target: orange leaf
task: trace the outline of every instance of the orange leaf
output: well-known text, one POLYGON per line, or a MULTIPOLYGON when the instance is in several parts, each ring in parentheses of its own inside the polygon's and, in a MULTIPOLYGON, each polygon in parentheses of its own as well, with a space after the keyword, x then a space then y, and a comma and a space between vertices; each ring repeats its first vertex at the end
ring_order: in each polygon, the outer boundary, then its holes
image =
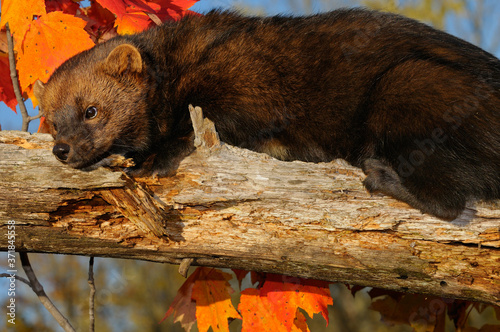
POLYGON ((284 331, 284 326, 275 313, 274 306, 266 296, 262 296, 259 290, 252 288, 248 288, 241 292, 240 303, 237 308, 241 311, 242 321, 242 332, 249 331, 284 331))
POLYGON ((306 313, 312 318, 314 314, 319 313, 322 315, 328 325, 329 321, 328 312, 327 306, 333 304, 333 300, 331 296, 328 282, 309 279, 301 279, 301 285, 298 290, 297 296, 299 297, 299 307, 305 310, 306 313))
POLYGON ((333 300, 331 297, 328 282, 313 280, 287 277, 282 275, 268 274, 265 282, 260 291, 262 295, 267 296, 272 303, 276 306, 276 313, 284 323, 287 328, 291 328, 293 323, 295 316, 291 317, 290 315, 295 313, 299 307, 305 310, 308 315, 312 318, 315 313, 319 313, 323 316, 327 323, 329 322, 327 306, 333 304, 333 300))
POLYGON ((275 304, 270 301, 268 297, 262 296, 259 290, 252 288, 248 288, 241 292, 240 302, 238 309, 240 310, 243 322, 242 327, 242 332, 251 331, 269 331, 273 332, 280 331, 305 332, 309 332, 305 316, 299 311, 298 311, 293 315, 296 316, 290 329, 286 328, 283 323, 276 314, 276 309, 275 304))
POLYGON ((16 109, 17 101, 14 92, 10 75, 10 70, 8 58, 7 54, 0 53, 0 101, 2 101, 10 108, 16 113, 16 109))
POLYGON ((240 318, 240 316, 232 304, 230 294, 234 292, 228 281, 233 278, 231 275, 214 268, 199 268, 200 274, 193 287, 192 297, 196 302, 196 315, 199 332, 205 332, 211 327, 214 332, 223 331, 229 331, 228 320, 234 318, 240 318))
POLYGON ((152 23, 148 15, 143 12, 133 12, 116 18, 115 25, 117 28, 117 32, 122 35, 127 34, 132 34, 140 32, 148 28, 152 23))
POLYGON ((83 29, 87 23, 84 20, 61 12, 53 12, 42 16, 33 22, 30 29, 27 33, 23 47, 23 53, 18 55, 18 61, 17 66, 19 73, 20 84, 23 92, 38 79, 45 81, 49 78, 53 71, 67 59, 84 50, 91 48, 94 44, 87 33, 83 29))
POLYGON ((189 332, 196 321, 196 303, 192 299, 192 294, 193 288, 195 281, 199 278, 201 270, 200 268, 196 269, 184 283, 178 291, 177 294, 168 310, 163 318, 160 322, 161 323, 173 313, 174 315, 174 322, 180 322, 185 331, 189 332))
POLYGON ((285 331, 308 331, 305 318, 298 308, 303 308, 310 317, 317 313, 321 313, 328 324, 328 315, 327 306, 333 303, 327 282, 295 278, 272 274, 267 274, 266 280, 261 288, 257 290, 253 289, 247 289, 242 292, 239 308, 242 314, 244 331, 258 331, 262 329, 266 330, 285 331))
POLYGON ((278 282, 266 280, 263 287, 260 291, 262 296, 267 298, 272 305, 272 312, 285 327, 287 331, 291 331, 296 315, 299 304, 296 292, 298 292, 297 285, 289 283, 278 282))
POLYGON ((146 13, 155 13, 155 10, 149 6, 146 2, 139 0, 97 0, 103 7, 114 13, 117 17, 115 23, 115 25, 119 34, 130 34, 142 31, 150 26, 152 22, 149 18, 146 13))
POLYGON ((45 117, 42 116, 40 119, 40 123, 37 132, 40 133, 50 133, 50 128, 46 121, 45 122, 45 117))
POLYGON ((8 21, 12 33, 20 45, 32 21, 34 16, 42 15, 46 13, 45 4, 44 0, 25 0, 21 1, 17 0, 2 0, 0 28, 3 28, 8 21))

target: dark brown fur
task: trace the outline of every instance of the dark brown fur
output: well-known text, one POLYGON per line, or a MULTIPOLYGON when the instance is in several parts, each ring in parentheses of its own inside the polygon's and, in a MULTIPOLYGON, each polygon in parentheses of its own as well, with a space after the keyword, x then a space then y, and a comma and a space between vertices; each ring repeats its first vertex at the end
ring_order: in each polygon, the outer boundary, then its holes
POLYGON ((190 149, 192 128, 189 119, 188 104, 201 106, 206 116, 214 121, 222 140, 231 144, 270 154, 283 160, 326 161, 342 157, 368 174, 364 185, 371 191, 380 191, 406 202, 422 211, 446 219, 455 219, 464 209, 467 202, 500 198, 500 61, 490 54, 462 40, 412 20, 397 15, 361 10, 340 10, 308 17, 290 17, 250 18, 227 12, 213 12, 201 17, 191 16, 136 35, 118 37, 74 57, 57 69, 46 85, 38 83, 35 88, 42 110, 54 131, 56 156, 73 167, 84 168, 95 164, 113 152, 135 158, 138 171, 153 171, 161 175, 170 171, 176 158, 190 149), (93 110, 85 112, 93 105, 98 113, 93 119, 93 110))

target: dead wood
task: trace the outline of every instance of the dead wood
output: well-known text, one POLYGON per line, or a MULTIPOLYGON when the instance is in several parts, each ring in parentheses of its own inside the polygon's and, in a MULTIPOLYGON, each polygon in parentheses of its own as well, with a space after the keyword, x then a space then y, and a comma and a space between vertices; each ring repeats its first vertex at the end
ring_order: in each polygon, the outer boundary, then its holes
MULTIPOLYGON (((102 168, 91 172, 74 170, 56 161, 51 152, 51 136, 18 132, 0 132, 0 226, 4 235, 11 220, 15 222, 17 236, 15 245, 17 251, 68 254, 136 259, 179 264, 184 260, 199 265, 262 271, 382 288, 500 304, 500 212, 498 203, 479 203, 477 216, 466 226, 456 225, 419 212, 403 203, 382 195, 370 196, 362 186, 363 172, 340 161, 325 163, 283 162, 264 155, 218 143, 216 132, 199 123, 198 149, 182 161, 175 176, 163 178, 130 178, 123 173, 102 168)), ((7 236, 1 236, 0 250, 8 250, 7 236)))

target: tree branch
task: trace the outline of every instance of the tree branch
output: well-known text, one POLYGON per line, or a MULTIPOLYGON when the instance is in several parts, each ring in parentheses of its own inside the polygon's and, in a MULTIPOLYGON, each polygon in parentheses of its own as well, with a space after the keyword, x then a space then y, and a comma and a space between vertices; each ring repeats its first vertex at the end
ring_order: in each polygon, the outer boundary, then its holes
POLYGON ((17 280, 22 282, 29 286, 31 289, 32 287, 30 283, 29 280, 26 279, 20 276, 16 275, 13 276, 13 275, 6 273, 2 273, 1 272, 0 277, 10 278, 13 277, 17 280))
MULTIPOLYGON (((403 203, 382 195, 370 196, 362 186, 363 172, 341 161, 326 163, 282 162, 265 155, 215 142, 216 133, 197 130, 197 136, 203 138, 198 149, 182 161, 175 176, 155 179, 149 177, 132 179, 122 173, 103 169, 87 172, 72 169, 57 162, 51 153, 51 138, 47 135, 0 132, 0 212, 0 227, 6 228, 10 219, 16 222, 16 250, 136 259, 179 264, 184 261, 183 267, 198 265, 270 272, 408 292, 420 293, 500 304, 500 269, 498 265, 500 254, 500 215, 498 202, 477 204, 477 216, 464 228, 419 212, 403 203), (207 144, 206 137, 212 137, 215 141, 207 144)), ((0 250, 6 250, 8 246, 5 237, 0 237, 0 250)))
POLYGON ((14 91, 22 116, 22 131, 28 131, 29 124, 31 121, 40 117, 39 115, 32 117, 29 116, 22 95, 17 74, 16 64, 14 52, 14 44, 12 35, 10 31, 9 25, 7 22, 6 27, 6 31, 8 47, 9 64, 11 81, 12 81, 14 91))
POLYGON ((20 256, 23 268, 29 280, 31 286, 33 290, 38 297, 40 301, 44 306, 51 314, 58 323, 65 331, 74 332, 75 330, 71 325, 67 319, 66 319, 52 302, 46 294, 42 286, 39 282, 30 264, 27 253, 21 251, 20 256))
POLYGON ((94 306, 95 302, 95 295, 96 291, 94 277, 93 269, 94 263, 94 257, 90 257, 89 264, 88 282, 90 290, 89 297, 89 330, 90 332, 94 332, 95 330, 95 317, 94 313, 95 311, 94 306))

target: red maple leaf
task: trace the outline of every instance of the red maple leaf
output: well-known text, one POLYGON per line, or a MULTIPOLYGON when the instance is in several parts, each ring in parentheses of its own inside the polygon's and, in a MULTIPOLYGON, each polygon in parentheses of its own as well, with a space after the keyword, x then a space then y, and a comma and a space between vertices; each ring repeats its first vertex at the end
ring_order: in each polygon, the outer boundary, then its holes
POLYGON ((106 8, 116 15, 116 20, 115 25, 119 34, 130 34, 142 31, 155 24, 151 18, 159 18, 160 22, 170 19, 177 19, 181 17, 185 11, 199 0, 155 0, 151 1, 139 0, 96 0, 105 8, 106 8))
POLYGON ((79 4, 71 0, 45 0, 46 8, 47 12, 57 11, 61 11, 67 14, 74 15, 76 15, 78 10, 81 6, 79 4))
POLYGON ((117 35, 117 32, 114 26, 116 18, 114 14, 107 9, 103 7, 96 1, 92 1, 90 6, 86 8, 81 8, 82 14, 78 15, 77 16, 87 21, 85 29, 89 34, 92 38, 95 43, 103 42, 117 35))
POLYGON ((276 274, 268 274, 265 282, 261 290, 262 295, 266 295, 273 301, 278 304, 281 302, 295 303, 299 307, 305 310, 308 315, 312 318, 314 313, 319 313, 323 316, 327 323, 329 322, 327 306, 334 303, 331 297, 328 282, 309 279, 294 278, 276 274))
POLYGON ((257 289, 249 288, 244 290, 241 294, 239 309, 243 318, 242 329, 243 332, 250 331, 268 331, 272 332, 279 331, 304 332, 309 332, 309 330, 305 316, 297 309, 294 314, 295 318, 294 318, 291 326, 288 328, 276 313, 276 305, 267 296, 262 296, 260 291, 257 289))
POLYGON ((161 8, 156 14, 163 22, 167 20, 178 20, 187 13, 191 14, 200 15, 194 12, 187 10, 200 0, 152 0, 152 2, 159 4, 161 8))
POLYGON ((16 109, 17 101, 14 92, 10 75, 10 71, 9 64, 8 55, 4 53, 0 53, 0 101, 2 101, 10 108, 16 113, 16 109))
POLYGON ((97 0, 102 6, 116 15, 115 27, 117 27, 118 34, 131 34, 142 31, 149 27, 152 23, 152 22, 147 14, 154 14, 159 8, 152 8, 147 2, 139 0, 97 0))

